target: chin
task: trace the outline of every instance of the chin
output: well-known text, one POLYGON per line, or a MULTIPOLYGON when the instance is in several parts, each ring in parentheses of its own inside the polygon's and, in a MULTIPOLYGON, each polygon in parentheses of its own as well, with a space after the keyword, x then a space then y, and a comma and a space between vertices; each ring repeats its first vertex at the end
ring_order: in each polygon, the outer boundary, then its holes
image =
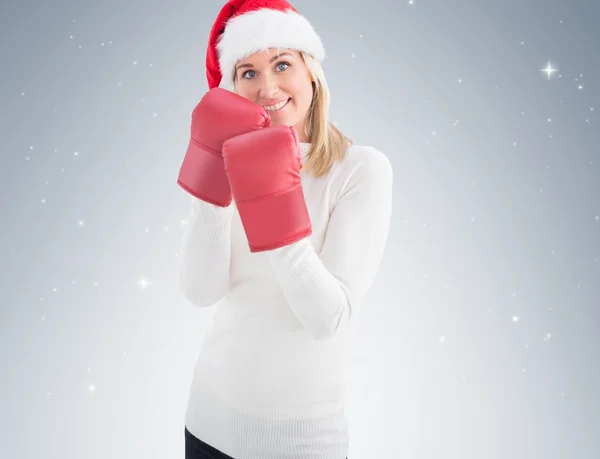
POLYGON ((271 117, 271 126, 279 126, 283 125, 290 126, 295 126, 298 124, 295 118, 287 117, 271 117))

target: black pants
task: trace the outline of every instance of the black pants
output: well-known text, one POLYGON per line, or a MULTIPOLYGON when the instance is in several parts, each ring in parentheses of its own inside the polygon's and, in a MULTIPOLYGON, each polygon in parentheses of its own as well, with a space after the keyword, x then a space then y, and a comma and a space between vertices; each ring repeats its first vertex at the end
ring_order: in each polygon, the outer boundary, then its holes
POLYGON ((185 426, 184 434, 185 432, 185 459, 234 459, 223 453, 192 435, 185 426))
POLYGON ((185 459, 234 459, 197 438, 188 431, 187 427, 185 427, 185 459))

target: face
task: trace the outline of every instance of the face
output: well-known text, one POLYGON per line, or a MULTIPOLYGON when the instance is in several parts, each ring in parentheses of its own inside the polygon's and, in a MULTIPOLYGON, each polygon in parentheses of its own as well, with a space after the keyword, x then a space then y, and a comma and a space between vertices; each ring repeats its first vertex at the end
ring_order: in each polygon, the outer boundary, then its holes
POLYGON ((294 50, 282 49, 271 49, 256 53, 238 62, 236 69, 236 92, 241 96, 263 106, 269 112, 272 126, 281 125, 294 126, 298 132, 301 141, 308 142, 305 135, 304 125, 313 96, 312 79, 300 53, 294 50))

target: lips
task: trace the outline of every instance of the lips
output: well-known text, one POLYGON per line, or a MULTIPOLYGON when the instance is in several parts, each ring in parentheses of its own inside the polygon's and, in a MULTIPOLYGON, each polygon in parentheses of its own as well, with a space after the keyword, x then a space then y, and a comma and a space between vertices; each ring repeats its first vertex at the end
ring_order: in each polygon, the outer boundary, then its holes
POLYGON ((276 104, 267 106, 263 106, 266 110, 270 112, 279 110, 286 106, 291 99, 289 98, 287 99, 282 101, 276 104))

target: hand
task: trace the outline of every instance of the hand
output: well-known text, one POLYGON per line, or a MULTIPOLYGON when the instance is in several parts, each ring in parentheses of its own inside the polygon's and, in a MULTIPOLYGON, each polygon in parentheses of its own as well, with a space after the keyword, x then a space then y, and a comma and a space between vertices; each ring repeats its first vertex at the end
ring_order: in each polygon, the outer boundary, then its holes
POLYGON ((218 206, 226 207, 232 202, 232 194, 223 164, 222 149, 223 142, 230 137, 261 129, 270 125, 270 119, 267 111, 263 107, 227 90, 220 88, 215 88, 206 93, 192 113, 191 134, 186 153, 179 172, 178 183, 181 187, 197 198, 218 206))
POLYGON ((276 126, 254 131, 233 137, 225 141, 222 149, 225 168, 233 195, 248 241, 251 252, 265 251, 285 246, 302 239, 312 234, 312 226, 304 198, 300 174, 302 159, 297 132, 294 127, 276 126))

